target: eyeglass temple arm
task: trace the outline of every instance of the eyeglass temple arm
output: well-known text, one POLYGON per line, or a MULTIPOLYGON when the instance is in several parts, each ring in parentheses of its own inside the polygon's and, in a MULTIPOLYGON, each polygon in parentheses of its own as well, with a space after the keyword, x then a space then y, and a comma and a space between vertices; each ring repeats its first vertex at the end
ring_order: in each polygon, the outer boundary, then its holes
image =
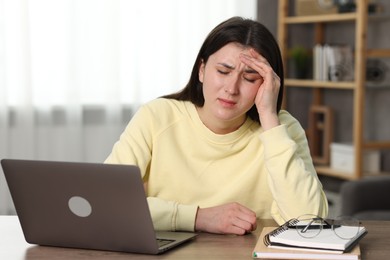
POLYGON ((319 218, 314 218, 299 232, 304 233, 311 227, 311 226, 314 221, 318 221, 319 220, 324 221, 322 222, 326 224, 321 226, 323 227, 321 228, 326 228, 324 229, 331 228, 332 226, 332 225, 328 223, 325 219, 319 218))

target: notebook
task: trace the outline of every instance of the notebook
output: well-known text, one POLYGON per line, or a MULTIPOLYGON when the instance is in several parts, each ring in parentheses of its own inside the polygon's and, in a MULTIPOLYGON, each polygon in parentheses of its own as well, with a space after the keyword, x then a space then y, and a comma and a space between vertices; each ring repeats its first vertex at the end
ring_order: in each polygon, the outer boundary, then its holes
POLYGON ((356 245, 351 251, 347 253, 343 253, 342 251, 324 250, 309 249, 295 248, 279 246, 268 246, 264 243, 264 239, 266 235, 278 228, 275 227, 264 227, 262 231, 255 247, 253 251, 253 257, 263 259, 337 259, 352 260, 356 260, 360 259, 361 254, 359 245, 356 245))
POLYGON ((3 159, 1 162, 6 179, 25 238, 28 243, 49 246, 115 251, 150 254, 159 254, 195 237, 196 233, 186 232, 155 232, 148 206, 139 167, 129 165, 116 165, 87 163, 21 160, 3 159), (165 244, 160 247, 158 243, 165 244))
MULTIPOLYGON (((310 238, 305 238, 298 234, 297 230, 291 227, 298 225, 296 220, 292 219, 279 227, 265 236, 264 241, 266 245, 276 246, 293 247, 315 249, 331 250, 335 251, 346 252, 350 251, 367 232, 364 226, 359 228, 358 233, 353 238, 349 239, 345 239, 338 237, 332 229, 323 229, 317 236, 310 238)), ((348 226, 337 226, 338 232, 340 232, 353 228, 348 226)))

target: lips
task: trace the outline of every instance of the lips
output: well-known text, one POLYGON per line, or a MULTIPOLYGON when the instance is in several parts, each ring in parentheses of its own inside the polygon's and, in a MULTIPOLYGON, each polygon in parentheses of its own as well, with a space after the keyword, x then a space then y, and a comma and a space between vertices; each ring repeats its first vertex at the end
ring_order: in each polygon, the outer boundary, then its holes
POLYGON ((219 102, 223 105, 222 106, 228 107, 232 107, 236 105, 236 102, 228 99, 219 98, 219 100, 218 98, 219 102))

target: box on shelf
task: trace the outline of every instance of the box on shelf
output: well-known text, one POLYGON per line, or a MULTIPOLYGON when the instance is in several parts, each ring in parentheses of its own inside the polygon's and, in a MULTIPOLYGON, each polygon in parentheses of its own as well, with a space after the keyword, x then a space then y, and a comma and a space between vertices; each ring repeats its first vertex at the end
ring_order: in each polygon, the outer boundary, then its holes
MULTIPOLYGON (((344 171, 353 174, 355 166, 355 161, 354 148, 352 144, 338 143, 331 143, 330 148, 331 153, 330 164, 331 168, 344 171)), ((380 152, 376 150, 365 150, 363 153, 363 172, 374 173, 380 173, 380 152)))
POLYGON ((330 4, 326 4, 326 6, 322 6, 320 5, 318 0, 296 0, 295 3, 295 15, 298 16, 314 15, 325 14, 334 14, 338 12, 338 8, 335 4, 331 3, 334 1, 321 1, 324 2, 331 2, 330 4))

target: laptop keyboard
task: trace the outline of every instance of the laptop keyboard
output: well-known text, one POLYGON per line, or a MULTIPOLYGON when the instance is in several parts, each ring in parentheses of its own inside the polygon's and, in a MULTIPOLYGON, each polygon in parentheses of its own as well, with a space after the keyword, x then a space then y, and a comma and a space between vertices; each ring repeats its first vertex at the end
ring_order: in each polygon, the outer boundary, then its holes
POLYGON ((173 240, 165 239, 161 239, 157 238, 158 246, 159 247, 161 247, 171 243, 175 241, 173 240))

